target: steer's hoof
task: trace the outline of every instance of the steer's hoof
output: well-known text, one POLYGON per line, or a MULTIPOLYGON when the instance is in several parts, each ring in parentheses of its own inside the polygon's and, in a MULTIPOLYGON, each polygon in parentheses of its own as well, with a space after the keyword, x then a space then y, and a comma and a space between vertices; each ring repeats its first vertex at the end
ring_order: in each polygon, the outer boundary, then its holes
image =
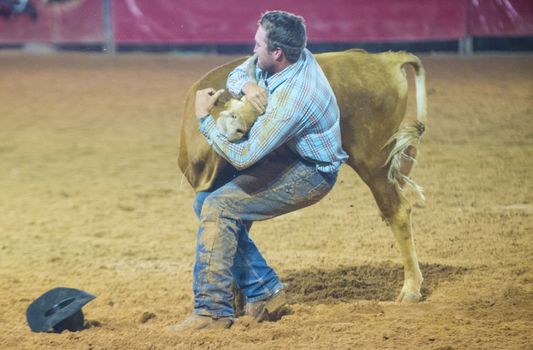
POLYGON ((422 294, 419 292, 406 292, 402 291, 396 301, 402 303, 416 303, 421 301, 422 299, 422 294))

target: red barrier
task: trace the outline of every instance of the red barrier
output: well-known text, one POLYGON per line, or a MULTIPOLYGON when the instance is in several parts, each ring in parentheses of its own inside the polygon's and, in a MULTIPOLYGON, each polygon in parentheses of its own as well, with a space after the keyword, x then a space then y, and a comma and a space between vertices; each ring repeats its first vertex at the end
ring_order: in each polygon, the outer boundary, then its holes
POLYGON ((4 18, 0 17, 0 43, 13 43, 30 42, 53 43, 100 43, 103 41, 102 18, 101 2, 93 0, 75 0, 65 3, 47 3, 43 1, 32 1, 38 13, 38 19, 33 23, 28 15, 13 15, 8 18, 4 18))
POLYGON ((456 39, 463 36, 465 29, 465 0, 427 0, 423 1, 403 0, 332 0, 328 1, 316 0, 275 0, 258 2, 237 0, 211 1, 184 0, 178 1, 155 0, 126 0, 114 2, 113 7, 116 43, 175 43, 180 44, 203 43, 252 43, 257 21, 263 11, 274 9, 286 10, 303 16, 306 20, 310 42, 341 42, 456 39))
MULTIPOLYGON (((261 13, 271 9, 282 9, 301 15, 306 19, 310 42, 360 42, 454 40, 461 39, 468 33, 473 36, 502 36, 533 35, 533 0, 372 0, 291 0, 248 1, 240 0, 223 0, 213 1, 191 0, 112 0, 114 37, 118 44, 136 43, 207 44, 252 43, 256 22, 261 13)), ((35 6, 39 14, 37 21, 32 22, 29 17, 20 15, 7 18, 0 17, 0 44, 34 42, 54 43, 102 43, 104 39, 102 20, 102 0, 75 0, 53 3, 48 0, 30 0, 35 6)))

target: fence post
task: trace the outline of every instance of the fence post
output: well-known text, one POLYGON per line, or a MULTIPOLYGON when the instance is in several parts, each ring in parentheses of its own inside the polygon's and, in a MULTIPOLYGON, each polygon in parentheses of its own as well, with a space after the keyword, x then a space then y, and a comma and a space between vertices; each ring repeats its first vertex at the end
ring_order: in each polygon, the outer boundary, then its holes
POLYGON ((464 37, 459 40, 459 44, 458 48, 460 56, 461 55, 472 55, 473 53, 473 40, 472 36, 468 35, 465 35, 464 37))
POLYGON ((116 47, 114 37, 113 19, 112 8, 112 0, 102 0, 102 15, 103 37, 103 51, 113 55, 116 51, 116 47))
POLYGON ((470 25, 470 21, 472 13, 471 6, 472 8, 472 4, 471 0, 465 0, 465 32, 463 36, 458 43, 458 51, 459 55, 473 55, 473 39, 471 35, 470 25))

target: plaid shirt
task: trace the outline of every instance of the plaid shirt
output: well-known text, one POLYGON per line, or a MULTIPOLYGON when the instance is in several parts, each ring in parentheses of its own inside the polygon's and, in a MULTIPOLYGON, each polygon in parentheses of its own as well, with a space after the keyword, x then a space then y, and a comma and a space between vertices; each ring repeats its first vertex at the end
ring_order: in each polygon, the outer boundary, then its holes
MULTIPOLYGON (((236 142, 230 142, 218 130, 212 116, 208 115, 200 120, 200 130, 217 153, 238 169, 244 169, 254 164, 272 151, 285 144, 302 158, 316 164, 318 170, 328 173, 337 172, 341 164, 347 160, 348 156, 342 148, 339 120, 339 110, 335 96, 325 76, 309 50, 305 49, 299 60, 282 71, 269 76, 258 68, 256 74, 259 85, 267 89, 269 94, 266 112, 259 117, 250 129, 248 137, 236 142)), ((235 96, 241 95, 244 84, 250 81, 246 71, 251 58, 230 73, 227 83, 228 90, 235 96)))

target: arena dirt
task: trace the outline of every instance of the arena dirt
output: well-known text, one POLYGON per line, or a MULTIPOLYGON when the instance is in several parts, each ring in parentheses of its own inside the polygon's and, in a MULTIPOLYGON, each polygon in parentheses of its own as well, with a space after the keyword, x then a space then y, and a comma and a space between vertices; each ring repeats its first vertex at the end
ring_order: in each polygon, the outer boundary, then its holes
POLYGON ((146 55, 26 55, 16 52, 0 52, 0 332, 0 349, 219 349, 533 349, 533 173, 533 55, 478 55, 466 58, 451 56, 421 56, 427 70, 429 117, 413 176, 426 189, 427 203, 420 204, 413 198, 413 222, 416 244, 424 275, 424 300, 417 304, 399 304, 394 301, 402 282, 402 268, 398 248, 388 227, 383 223, 369 190, 349 168, 343 168, 336 186, 326 198, 313 207, 254 225, 252 237, 288 286, 289 304, 279 322, 257 324, 242 316, 230 330, 177 334, 166 333, 165 327, 180 321, 192 311, 191 279, 197 221, 191 208, 194 193, 176 168, 178 126, 181 116, 181 107, 187 88, 206 71, 232 58, 146 55), (24 316, 30 302, 49 289, 61 286, 82 289, 98 297, 83 308, 89 328, 77 333, 39 334, 30 332, 24 316))

